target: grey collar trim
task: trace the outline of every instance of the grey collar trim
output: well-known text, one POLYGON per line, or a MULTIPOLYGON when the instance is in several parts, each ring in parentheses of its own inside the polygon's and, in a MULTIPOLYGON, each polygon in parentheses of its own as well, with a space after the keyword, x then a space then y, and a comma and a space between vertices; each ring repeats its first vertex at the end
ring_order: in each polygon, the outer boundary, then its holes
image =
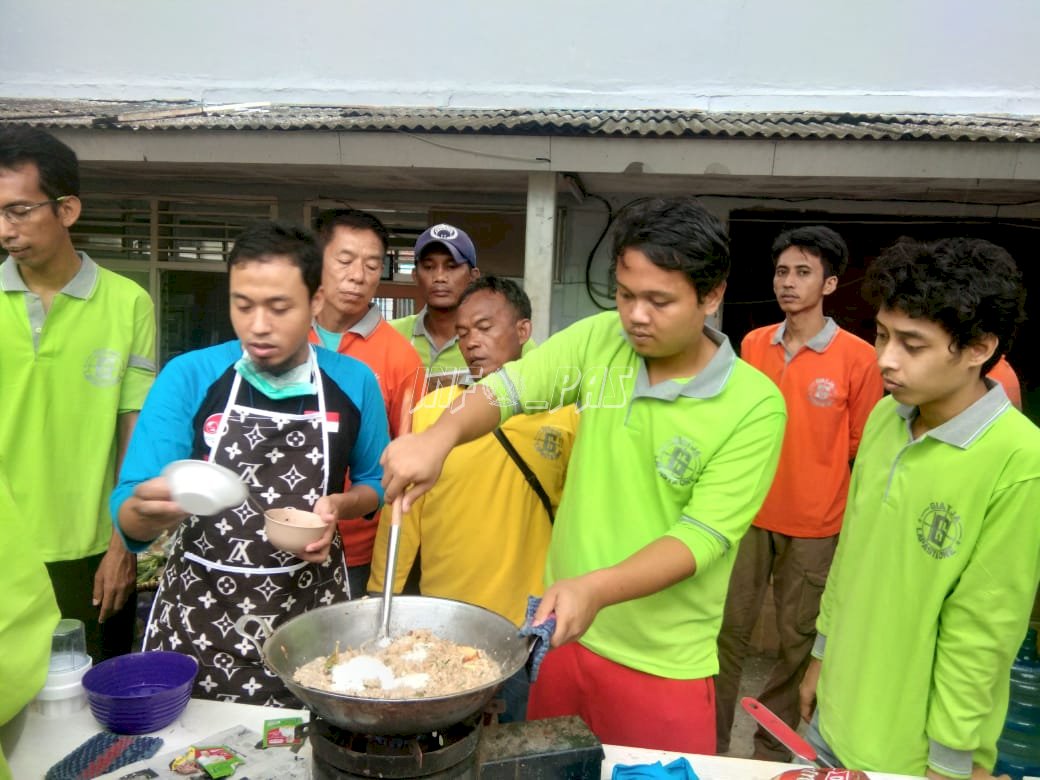
POLYGON ((650 386, 645 360, 640 361, 635 387, 634 397, 647 397, 670 401, 676 400, 679 396, 704 399, 714 397, 722 391, 732 372, 737 358, 727 337, 721 332, 705 325, 704 332, 712 342, 716 344, 718 349, 705 368, 685 384, 669 381, 659 383, 655 386, 650 386))
MULTIPOLYGON (((806 342, 805 346, 819 353, 823 353, 829 346, 838 332, 839 328, 835 321, 830 317, 825 317, 825 321, 824 325, 819 332, 806 342)), ((780 324, 770 342, 776 344, 782 343, 783 336, 786 330, 786 320, 780 324)))
MULTIPOLYGON (((950 445, 963 449, 967 448, 1002 414, 1011 406, 1003 387, 998 383, 987 378, 983 379, 989 389, 987 393, 958 415, 926 433, 925 435, 950 445)), ((919 412, 917 408, 898 403, 897 412, 906 422, 907 430, 911 433, 911 427, 919 412)))
MULTIPOLYGON (((89 298, 95 288, 99 272, 97 266, 85 252, 77 252, 81 260, 81 265, 78 271, 60 292, 67 295, 85 300, 89 298)), ((19 273, 15 260, 9 256, 0 267, 0 284, 5 292, 31 292, 19 273)))
POLYGON ((429 341, 431 348, 431 361, 458 341, 458 336, 452 336, 440 349, 436 348, 425 327, 424 322, 428 307, 424 306, 417 314, 412 333, 416 336, 421 336, 429 341))
POLYGON ((18 272, 16 262, 9 256, 0 267, 0 284, 5 292, 28 292, 28 289, 18 272))
POLYGON ((367 339, 373 334, 379 325, 382 319, 381 313, 378 307, 371 302, 368 312, 356 323, 347 330, 347 332, 353 333, 367 339))
POLYGON ((413 325, 413 335, 422 336, 428 339, 429 337, 424 324, 425 316, 427 312, 427 307, 425 306, 417 312, 413 325))

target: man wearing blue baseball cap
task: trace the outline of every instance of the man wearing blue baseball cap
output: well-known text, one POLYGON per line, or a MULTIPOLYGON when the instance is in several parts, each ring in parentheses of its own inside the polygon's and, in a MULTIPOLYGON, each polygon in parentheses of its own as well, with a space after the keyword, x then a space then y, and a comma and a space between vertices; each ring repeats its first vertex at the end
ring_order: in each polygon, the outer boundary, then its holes
POLYGON ((415 265, 413 276, 426 303, 418 313, 391 321, 391 325, 413 344, 425 365, 428 377, 461 376, 468 374, 466 363, 459 349, 455 328, 456 315, 460 296, 470 282, 480 276, 475 247, 466 232, 450 224, 440 223, 426 229, 417 239, 414 250, 415 265))

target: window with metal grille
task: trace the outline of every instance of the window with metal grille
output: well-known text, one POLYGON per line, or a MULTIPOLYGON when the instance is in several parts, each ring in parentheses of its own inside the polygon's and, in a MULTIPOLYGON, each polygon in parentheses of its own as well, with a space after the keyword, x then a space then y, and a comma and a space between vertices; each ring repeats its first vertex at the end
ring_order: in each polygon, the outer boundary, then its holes
POLYGON ((125 197, 91 193, 83 195, 83 213, 71 231, 74 245, 104 267, 132 279, 148 290, 156 305, 158 349, 160 364, 180 353, 234 338, 230 323, 227 291, 226 260, 235 238, 250 221, 277 217, 277 207, 273 199, 125 197))

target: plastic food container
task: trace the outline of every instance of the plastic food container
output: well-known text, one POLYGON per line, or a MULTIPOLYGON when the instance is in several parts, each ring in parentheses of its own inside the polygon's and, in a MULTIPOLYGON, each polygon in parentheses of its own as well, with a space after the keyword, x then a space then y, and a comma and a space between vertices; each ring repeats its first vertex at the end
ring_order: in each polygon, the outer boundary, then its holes
POLYGON ((80 667, 62 672, 49 672, 44 686, 33 701, 32 709, 47 718, 60 718, 81 710, 87 703, 87 697, 81 681, 92 665, 92 659, 85 655, 80 667))
POLYGON ((44 686, 32 702, 32 709, 45 717, 54 718, 62 717, 79 711, 88 703, 81 680, 92 667, 92 658, 86 653, 84 624, 78 619, 64 619, 59 621, 52 637, 52 647, 48 673, 44 686))
POLYGON ((245 501, 249 492, 236 473, 220 465, 200 460, 177 460, 169 464, 162 470, 161 475, 168 480, 172 497, 179 506, 191 514, 202 516, 211 516, 227 509, 239 506, 245 501))
POLYGON ((315 513, 291 508, 269 509, 265 514, 265 531, 269 542, 279 549, 299 556, 307 545, 320 539, 327 529, 326 523, 315 513))
POLYGON ((169 651, 151 651, 120 656, 101 662, 85 675, 82 682, 92 714, 102 726, 121 734, 142 734, 156 731, 170 724, 181 714, 188 702, 198 669, 197 661, 191 656, 169 651))

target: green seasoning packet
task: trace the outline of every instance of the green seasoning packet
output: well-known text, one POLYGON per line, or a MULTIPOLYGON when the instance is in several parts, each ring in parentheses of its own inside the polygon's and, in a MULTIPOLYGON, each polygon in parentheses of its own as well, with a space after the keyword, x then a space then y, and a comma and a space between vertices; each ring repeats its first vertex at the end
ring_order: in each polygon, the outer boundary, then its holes
POLYGON ((265 750, 270 747, 285 746, 293 746, 298 744, 302 741, 297 735, 297 729, 303 722, 302 717, 290 717, 264 721, 262 746, 265 750))
POLYGON ((196 762, 206 773, 211 778, 221 778, 228 777, 234 774, 237 766, 246 762, 239 755, 226 746, 214 746, 210 747, 196 747, 196 762))

